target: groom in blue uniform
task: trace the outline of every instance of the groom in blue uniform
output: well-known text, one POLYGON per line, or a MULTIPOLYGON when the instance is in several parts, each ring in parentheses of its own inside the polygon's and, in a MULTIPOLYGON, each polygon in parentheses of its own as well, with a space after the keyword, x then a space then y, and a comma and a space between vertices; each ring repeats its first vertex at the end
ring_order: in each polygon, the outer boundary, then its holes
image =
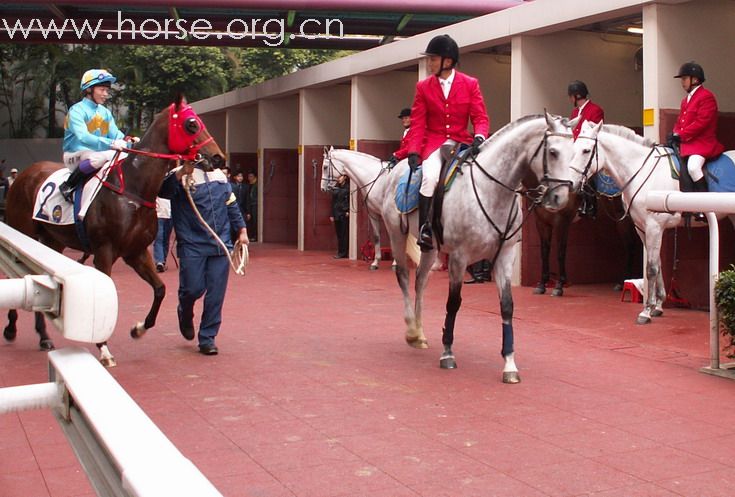
MULTIPOLYGON (((193 340, 195 336, 193 317, 193 308, 196 301, 203 296, 204 302, 198 337, 199 352, 205 355, 215 355, 219 353, 215 342, 222 320, 222 310, 229 274, 229 260, 226 253, 201 223, 192 208, 181 181, 183 172, 181 167, 171 172, 164 181, 158 196, 171 199, 171 212, 177 240, 177 254, 180 260, 178 318, 180 331, 187 340, 193 340)), ((232 232, 243 245, 249 243, 245 222, 226 176, 219 168, 207 173, 196 167, 193 172, 194 187, 191 193, 195 205, 201 216, 231 252, 233 247, 232 232)))

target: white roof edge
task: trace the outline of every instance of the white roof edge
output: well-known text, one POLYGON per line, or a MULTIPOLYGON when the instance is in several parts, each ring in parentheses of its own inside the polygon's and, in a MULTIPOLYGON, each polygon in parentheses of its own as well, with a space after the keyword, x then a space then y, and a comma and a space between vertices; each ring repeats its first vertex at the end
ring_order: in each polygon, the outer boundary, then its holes
POLYGON ((573 0, 537 0, 528 3, 468 20, 449 26, 404 39, 305 69, 252 86, 238 89, 193 103, 194 109, 200 114, 222 112, 229 107, 253 104, 263 98, 276 98, 294 94, 304 88, 338 83, 357 75, 387 71, 416 63, 429 40, 438 34, 448 34, 456 40, 462 51, 495 46, 509 42, 513 36, 546 33, 588 24, 593 22, 641 12, 645 5, 655 3, 684 3, 690 0, 607 0, 603 1, 573 0))

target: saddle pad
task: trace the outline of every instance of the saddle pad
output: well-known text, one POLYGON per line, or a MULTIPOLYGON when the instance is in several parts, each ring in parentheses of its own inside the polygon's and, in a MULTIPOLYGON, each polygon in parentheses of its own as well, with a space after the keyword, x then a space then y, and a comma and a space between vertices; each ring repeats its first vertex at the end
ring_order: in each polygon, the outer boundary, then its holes
MULTIPOLYGON (((62 225, 74 224, 73 204, 65 200, 57 187, 69 177, 70 172, 67 168, 63 168, 50 175, 42 185, 36 197, 33 210, 33 219, 39 221, 51 224, 62 225)), ((110 168, 105 166, 93 177, 88 180, 83 189, 79 218, 83 219, 89 205, 100 189, 102 180, 110 168)))
MULTIPOLYGON (((735 192, 735 151, 727 151, 716 158, 706 162, 704 168, 709 192, 735 192)), ((669 156, 672 178, 678 180, 679 176, 680 164, 677 157, 673 153, 669 156)))
POLYGON ((620 189, 612 177, 608 175, 601 171, 599 171, 594 178, 594 184, 595 190, 599 193, 603 195, 610 196, 615 196, 620 194, 620 189))
POLYGON ((418 199, 422 176, 422 168, 420 167, 412 174, 410 174, 410 169, 407 169, 404 174, 400 177, 396 191, 395 198, 396 207, 402 214, 410 213, 418 207, 418 199), (407 183, 411 175, 410 184, 407 183))
POLYGON ((464 157, 469 153, 470 147, 465 144, 460 144, 459 150, 454 156, 448 166, 448 168, 444 183, 444 188, 445 192, 449 190, 457 174, 460 170, 460 166, 464 161, 464 157))

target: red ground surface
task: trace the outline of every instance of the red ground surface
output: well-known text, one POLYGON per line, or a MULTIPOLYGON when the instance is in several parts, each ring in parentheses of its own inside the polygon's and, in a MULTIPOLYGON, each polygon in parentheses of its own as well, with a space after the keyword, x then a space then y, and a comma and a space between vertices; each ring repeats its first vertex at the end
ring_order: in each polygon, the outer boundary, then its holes
MULTIPOLYGON (((251 250, 251 265, 245 278, 231 277, 217 357, 203 357, 179 335, 176 325, 177 274, 174 265, 163 276, 169 289, 156 327, 140 341, 129 339, 128 328, 146 314, 151 296, 146 286, 124 264, 116 264, 113 274, 120 296, 120 318, 110 346, 120 365, 110 371, 168 437, 228 497, 313 497, 656 496, 733 496, 735 485, 735 415, 727 407, 735 401, 735 383, 697 372, 708 360, 708 316, 705 312, 670 309, 650 326, 633 325, 641 305, 620 302, 620 295, 606 286, 570 286, 562 298, 531 295, 531 288, 514 288, 516 360, 523 380, 518 386, 501 384, 501 330, 495 284, 465 286, 456 331, 457 370, 438 369, 447 281, 446 273, 433 273, 428 292, 425 321, 430 350, 415 350, 405 345, 400 293, 387 263, 377 272, 368 272, 366 262, 336 261, 326 252, 307 252, 271 245, 258 245, 251 250)), ((47 410, 0 415, 0 497, 88 497, 94 494, 53 416, 47 410)), ((17 342, 0 345, 0 386, 46 382, 46 356, 38 351, 31 316, 23 313, 17 342)), ((53 331, 57 347, 72 346, 53 331)))

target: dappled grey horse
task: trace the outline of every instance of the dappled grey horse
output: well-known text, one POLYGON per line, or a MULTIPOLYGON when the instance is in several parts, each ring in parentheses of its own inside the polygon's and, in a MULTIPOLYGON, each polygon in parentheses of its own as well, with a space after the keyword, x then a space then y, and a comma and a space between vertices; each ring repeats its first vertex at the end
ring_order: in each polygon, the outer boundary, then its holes
MULTIPOLYGON (((452 350, 455 317, 461 302, 461 289, 467 264, 483 259, 493 260, 493 272, 500 296, 503 336, 502 355, 505 361, 502 381, 516 384, 520 379, 514 360, 512 319, 513 305, 510 284, 515 253, 514 246, 519 240, 522 220, 517 193, 521 179, 532 169, 541 183, 538 200, 545 207, 553 210, 563 208, 567 201, 571 184, 570 171, 566 166, 572 155, 572 134, 563 118, 548 115, 526 117, 507 125, 484 143, 476 159, 465 164, 450 190, 446 192, 441 216, 443 235, 441 250, 449 255, 449 293, 443 337, 444 350, 439 363, 444 368, 457 367, 452 350)), ((422 317, 423 295, 429 272, 436 256, 436 250, 421 254, 415 281, 415 305, 410 301, 406 246, 410 234, 417 235, 417 213, 401 214, 393 201, 400 177, 408 169, 405 159, 387 177, 387 192, 384 198, 382 213, 391 241, 392 252, 397 262, 396 276, 404 298, 404 318, 407 326, 406 341, 415 348, 427 348, 428 344, 423 332, 422 317)))
POLYGON ((327 192, 335 185, 338 177, 343 174, 347 175, 363 197, 369 219, 371 231, 371 237, 375 250, 374 259, 369 268, 376 271, 382 258, 381 249, 381 228, 383 200, 386 192, 387 178, 391 170, 387 167, 387 163, 376 157, 365 153, 330 147, 325 147, 323 159, 321 186, 322 191, 327 192))
MULTIPOLYGON (((649 324, 652 317, 663 315, 663 304, 666 294, 662 272, 660 252, 664 230, 678 226, 682 221, 681 213, 650 212, 646 207, 646 200, 649 190, 679 191, 679 181, 672 178, 669 160, 671 151, 637 134, 632 130, 622 126, 584 123, 574 146, 575 153, 570 166, 586 180, 600 169, 605 169, 620 187, 627 212, 635 223, 638 233, 646 248, 646 268, 645 275, 647 282, 643 311, 637 317, 637 324, 649 324)), ((724 153, 735 161, 735 151, 729 151, 724 153)), ((729 217, 735 226, 735 216, 729 217)))

